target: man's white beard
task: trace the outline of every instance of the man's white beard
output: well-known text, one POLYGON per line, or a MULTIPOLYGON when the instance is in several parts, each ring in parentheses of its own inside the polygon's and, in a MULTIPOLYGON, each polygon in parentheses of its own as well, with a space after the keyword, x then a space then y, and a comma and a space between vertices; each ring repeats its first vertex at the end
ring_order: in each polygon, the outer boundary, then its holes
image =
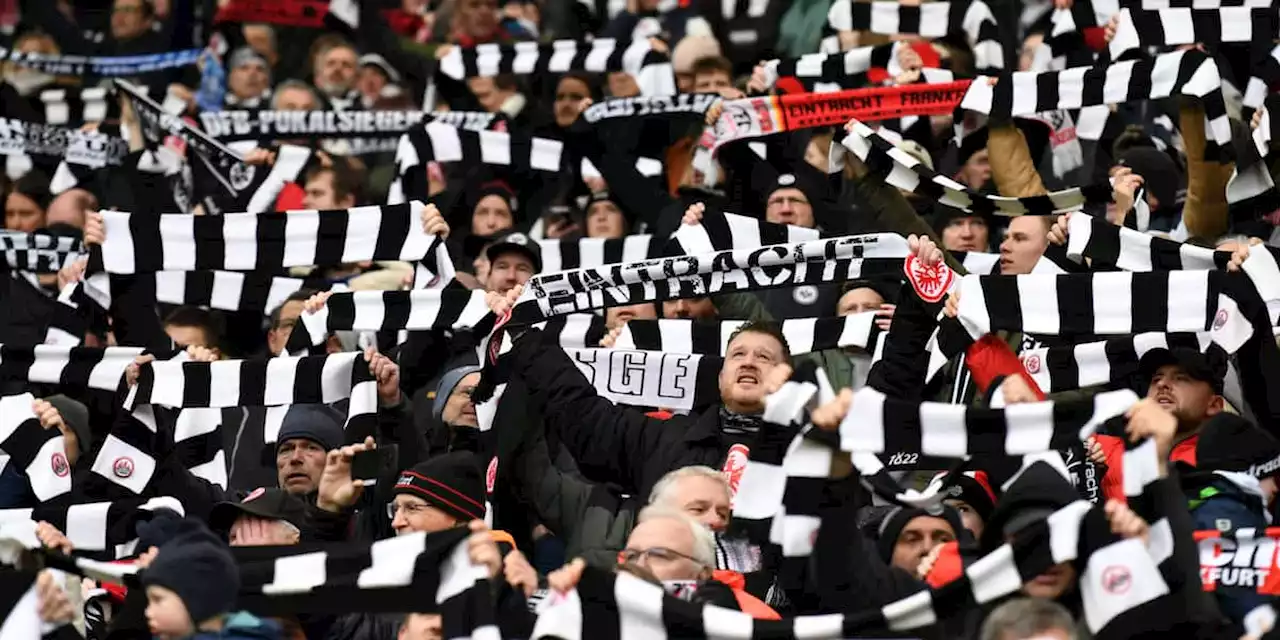
POLYGON ((350 90, 350 86, 345 86, 335 83, 318 83, 317 88, 328 97, 345 97, 350 90))

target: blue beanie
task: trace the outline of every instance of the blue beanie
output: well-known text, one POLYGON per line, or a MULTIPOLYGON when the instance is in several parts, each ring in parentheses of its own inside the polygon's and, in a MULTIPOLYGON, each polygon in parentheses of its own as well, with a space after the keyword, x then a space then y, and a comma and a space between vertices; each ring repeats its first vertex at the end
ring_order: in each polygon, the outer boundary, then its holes
POLYGON ((437 388, 432 411, 433 417, 438 421, 443 421, 443 412, 449 398, 461 380, 469 374, 482 371, 480 366, 469 365, 460 367, 450 370, 443 374, 437 388))
POLYGON ((160 546, 154 562, 141 574, 142 585, 163 587, 172 591, 183 601, 194 625, 231 611, 236 604, 240 583, 239 568, 228 547, 220 540, 200 520, 186 519, 179 523, 175 536, 160 546))

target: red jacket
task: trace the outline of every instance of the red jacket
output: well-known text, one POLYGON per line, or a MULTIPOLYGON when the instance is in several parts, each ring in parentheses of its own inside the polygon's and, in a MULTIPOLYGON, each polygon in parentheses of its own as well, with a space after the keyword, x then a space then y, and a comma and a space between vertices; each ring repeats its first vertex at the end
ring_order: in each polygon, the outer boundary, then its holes
MULTIPOLYGON (((1123 486, 1123 454, 1125 450, 1124 438, 1120 436, 1098 434, 1094 438, 1100 445, 1104 453, 1107 470, 1102 481, 1102 489, 1105 498, 1126 501, 1123 486)), ((1174 445, 1169 458, 1170 462, 1183 462, 1194 467, 1196 463, 1196 447, 1198 440, 1198 433, 1174 445)))

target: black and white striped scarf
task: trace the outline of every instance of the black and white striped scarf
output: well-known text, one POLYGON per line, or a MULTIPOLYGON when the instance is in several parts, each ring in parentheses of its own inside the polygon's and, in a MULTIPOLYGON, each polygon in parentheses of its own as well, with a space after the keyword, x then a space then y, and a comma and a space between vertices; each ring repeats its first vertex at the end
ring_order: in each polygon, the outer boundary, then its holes
POLYGON ((636 234, 617 239, 591 238, 582 238, 570 240, 538 240, 541 251, 543 272, 551 272, 588 267, 599 267, 607 264, 636 262, 660 256, 667 240, 657 236, 636 234))
POLYGON ((89 131, 57 125, 26 122, 12 118, 0 118, 0 154, 5 156, 22 154, 55 157, 68 163, 94 168, 110 165, 119 165, 128 153, 127 141, 98 131, 89 131))
POLYGON ((564 143, 557 140, 496 131, 472 131, 437 122, 429 122, 422 126, 413 128, 401 137, 396 150, 396 176, 389 189, 387 201, 394 204, 417 198, 425 200, 428 196, 424 166, 429 162, 456 162, 465 161, 513 168, 522 171, 560 172, 564 170, 564 143))
POLYGON ((72 237, 52 235, 44 232, 26 233, 10 231, 0 231, 0 250, 4 253, 5 261, 9 269, 40 273, 55 273, 71 261, 79 258, 84 251, 80 241, 72 237))
POLYGON ((869 234, 765 246, 757 249, 735 249, 695 255, 683 255, 622 264, 536 275, 527 282, 525 290, 513 311, 512 321, 518 324, 533 322, 552 316, 625 304, 704 296, 735 291, 755 291, 774 287, 837 282, 879 274, 898 273, 907 251, 905 239, 893 234, 869 234))
POLYGON ((1110 265, 1126 271, 1137 272, 1224 269, 1231 258, 1231 252, 1213 250, 1157 237, 1128 228, 1119 227, 1105 220, 1076 212, 1069 217, 1066 252, 1070 259, 1079 262, 1086 258, 1096 265, 1110 265))
POLYGON ((0 343, 0 379, 38 384, 62 385, 106 391, 115 391, 126 368, 138 356, 144 353, 143 348, 127 347, 112 347, 100 348, 43 344, 28 347, 0 343))
POLYGON ((132 554, 136 545, 136 524, 150 519, 156 509, 169 509, 181 515, 185 513, 184 505, 174 497, 161 496, 152 498, 129 497, 111 501, 72 504, 58 503, 42 503, 32 508, 0 510, 0 526, 26 522, 48 522, 62 532, 78 551, 91 552, 106 552, 109 558, 124 557, 132 554))
MULTIPOLYGON (((1077 210, 1089 203, 1103 203, 1111 201, 1111 186, 1106 184, 1077 187, 1039 196, 1013 197, 979 194, 968 187, 934 171, 861 122, 851 120, 849 132, 841 141, 841 146, 864 162, 870 171, 884 178, 886 183, 948 206, 967 212, 1007 216, 1030 215, 1047 215, 1077 210)), ((843 156, 837 153, 832 155, 831 172, 843 170, 843 156)))
POLYGON ((299 317, 299 325, 291 335, 286 350, 295 353, 322 344, 331 331, 346 330, 374 332, 396 330, 416 331, 474 329, 481 334, 487 334, 492 328, 495 318, 487 306, 484 290, 443 289, 437 290, 343 292, 332 295, 321 309, 314 313, 304 312, 299 317))
POLYGON ((376 205, 337 210, 303 210, 280 213, 244 213, 219 216, 175 215, 154 216, 108 211, 102 212, 105 234, 101 250, 90 253, 89 273, 131 274, 164 271, 189 271, 215 269, 235 271, 271 271, 297 266, 330 266, 367 260, 420 261, 431 252, 440 239, 423 233, 421 221, 422 203, 414 202, 396 205, 376 205))
POLYGON ((895 2, 878 1, 866 3, 849 0, 836 0, 831 6, 828 15, 829 26, 838 32, 855 30, 887 35, 914 34, 931 39, 958 33, 967 34, 975 59, 975 65, 979 73, 992 73, 1004 68, 1004 56, 997 23, 991 10, 982 0, 925 3, 920 5, 902 5, 895 2))
POLYGON ((960 297, 956 321, 975 339, 996 330, 1021 331, 1034 335, 1126 335, 1149 332, 1181 333, 1209 331, 1214 341, 1231 353, 1253 335, 1254 328, 1236 300, 1229 296, 1225 273, 1210 271, 1169 271, 1144 273, 1114 272, 1057 275, 963 276, 957 286, 960 297))
MULTIPOLYGON (((414 533, 369 543, 343 543, 231 548, 239 569, 241 585, 236 607, 267 617, 331 612, 372 613, 439 612, 446 637, 482 639, 499 637, 487 568, 470 562, 466 529, 453 529, 437 533, 414 533)), ((43 565, 91 578, 139 588, 142 570, 133 563, 111 564, 86 558, 78 551, 69 556, 40 548, 34 534, 34 522, 28 531, 8 531, 0 546, 7 550, 31 550, 43 558, 43 565)), ((5 564, 13 564, 16 554, 10 552, 3 559, 5 564)))
MULTIPOLYGON (((870 84, 870 70, 881 67, 891 77, 896 77, 903 72, 896 56, 900 46, 906 46, 898 43, 855 48, 839 53, 817 53, 805 55, 799 58, 766 61, 763 68, 767 86, 773 87, 779 78, 794 77, 808 91, 819 93, 866 87, 870 84)), ((946 69, 924 68, 920 70, 922 81, 929 83, 945 83, 954 81, 954 74, 946 69)))
POLYGON ((1222 78, 1214 59, 1199 51, 1177 51, 1146 59, 1120 62, 1090 67, 1075 67, 1059 71, 1006 73, 995 86, 989 85, 984 77, 977 78, 970 86, 960 106, 979 113, 1005 118, 1030 115, 1060 109, 1073 109, 1182 95, 1200 98, 1205 105, 1209 146, 1215 148, 1231 144, 1231 129, 1222 92, 1222 78))
POLYGON ((729 213, 705 212, 700 223, 693 225, 682 224, 671 237, 669 244, 670 253, 691 255, 738 249, 748 249, 771 245, 800 243, 819 239, 822 234, 816 229, 794 225, 773 223, 755 217, 729 213))
POLYGON ((455 80, 504 74, 528 75, 537 74, 560 74, 572 71, 599 73, 622 71, 634 76, 644 96, 674 95, 676 91, 672 66, 667 54, 654 50, 647 39, 628 41, 599 38, 590 41, 558 40, 548 43, 483 44, 472 47, 456 47, 440 60, 440 72, 455 80))
MULTIPOLYGON (((1081 575, 1089 630, 1097 635, 1116 615, 1168 591, 1172 567, 1165 565, 1173 538, 1149 491, 1158 478, 1154 441, 1129 447, 1123 456, 1126 473, 1134 473, 1138 481, 1128 489, 1131 505, 1152 524, 1154 538, 1150 546, 1104 537, 1078 548, 1084 534, 1098 535, 1108 530, 1101 508, 1080 500, 1049 517, 1031 545, 1022 535, 966 568, 963 577, 931 592, 923 592, 888 606, 864 622, 877 629, 901 630, 930 625, 953 611, 938 608, 939 603, 984 602, 1014 590, 1040 572, 1026 567, 1031 556, 1042 570, 1051 553, 1053 562, 1084 560, 1097 571, 1096 559, 1118 558, 1121 547, 1139 555, 1136 568, 1154 579, 1158 587, 1134 600, 1116 604, 1088 597, 1099 576, 1081 575), (994 594, 998 574, 1009 574, 1009 581, 994 594), (1079 555, 1058 555, 1069 547, 1079 555), (1045 536, 1054 542, 1047 550, 1045 536), (1072 542, 1063 548, 1057 542, 1072 542)), ((956 456, 982 449, 986 454, 1007 455, 1027 453, 1022 470, 1042 460, 1066 476, 1066 467, 1056 453, 1040 453, 1057 438, 1065 442, 1086 437, 1105 417, 1119 414, 1138 399, 1130 392, 1098 399, 1096 407, 1086 404, 1071 409, 1046 403, 1021 406, 980 418, 958 405, 894 403, 873 390, 861 390, 841 427, 840 439, 855 451, 853 462, 861 467, 859 457, 878 462, 874 454, 894 444, 956 456), (899 434, 897 426, 905 421, 919 427, 911 433, 899 434)), ((758 536, 767 532, 767 541, 785 549, 784 557, 808 557, 823 516, 820 507, 833 455, 828 435, 815 430, 798 411, 810 406, 817 387, 794 379, 769 398, 767 411, 774 443, 758 442, 753 446, 734 509, 735 525, 758 536)), ((889 493, 889 497, 929 505, 941 500, 925 501, 920 493, 889 493)), ((886 490, 875 482, 878 475, 863 471, 863 481, 880 493, 886 490)), ((825 634, 857 635, 845 621, 825 634)))
POLYGON ((1207 332, 1174 334, 1162 333, 1146 333, 1066 346, 1041 347, 1023 350, 1019 355, 1027 372, 1043 392, 1050 393, 1124 381, 1129 376, 1137 373, 1139 360, 1149 351, 1157 349, 1192 349, 1201 353, 1213 349, 1222 350, 1211 341, 1207 332))
POLYGON ((39 100, 43 106, 44 124, 77 128, 90 123, 101 123, 111 115, 113 107, 109 90, 103 87, 91 86, 77 89, 60 88, 44 89, 39 94, 39 100))
MULTIPOLYGON (((633 320, 624 325, 615 342, 615 348, 675 353, 725 356, 730 336, 746 322, 735 320, 708 322, 685 319, 633 320)), ((780 320, 780 328, 787 341, 792 356, 828 349, 856 347, 872 353, 878 350, 882 332, 875 324, 876 314, 871 311, 839 317, 802 318, 780 320)))
POLYGON ((42 502, 47 501, 67 493, 71 490, 71 468, 65 453, 65 439, 58 429, 44 429, 32 408, 35 398, 29 393, 0 397, 0 470, 6 465, 11 465, 25 475, 36 498, 42 502))
MULTIPOLYGON (((137 384, 130 389, 123 407, 133 415, 121 417, 106 438, 90 469, 99 476, 138 495, 149 486, 158 464, 157 451, 168 443, 159 442, 161 430, 156 407, 179 410, 173 418, 173 454, 194 474, 222 487, 226 485, 226 465, 221 444, 221 409, 239 406, 278 406, 294 404, 329 404, 348 399, 347 435, 354 442, 376 433, 377 386, 361 353, 341 353, 325 356, 281 357, 259 360, 191 362, 182 357, 141 365, 137 384)), ((280 423, 268 420, 264 442, 274 442, 280 423)))

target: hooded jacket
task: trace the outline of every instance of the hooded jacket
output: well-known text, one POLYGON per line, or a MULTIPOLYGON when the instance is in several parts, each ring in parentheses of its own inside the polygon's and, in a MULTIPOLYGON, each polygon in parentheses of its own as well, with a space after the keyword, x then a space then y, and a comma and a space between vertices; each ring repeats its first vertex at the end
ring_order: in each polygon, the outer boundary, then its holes
POLYGON ((283 637, 280 625, 273 621, 259 618, 247 612, 236 612, 225 617, 223 629, 216 632, 199 632, 190 637, 193 640, 277 640, 283 637))
MULTIPOLYGON (((1214 534, 1229 536, 1241 529, 1251 528, 1260 531, 1269 525, 1262 494, 1257 480, 1250 475, 1234 472, 1188 470, 1182 477, 1182 485, 1197 535, 1214 534)), ((1237 623, 1252 609, 1271 600, 1270 596, 1260 594, 1256 586, 1239 579, 1250 569, 1224 566, 1222 578, 1212 592, 1223 614, 1237 623), (1224 584, 1228 582, 1238 583, 1245 582, 1244 586, 1224 584), (1226 574, 1233 569, 1237 572, 1234 577, 1226 574)))

